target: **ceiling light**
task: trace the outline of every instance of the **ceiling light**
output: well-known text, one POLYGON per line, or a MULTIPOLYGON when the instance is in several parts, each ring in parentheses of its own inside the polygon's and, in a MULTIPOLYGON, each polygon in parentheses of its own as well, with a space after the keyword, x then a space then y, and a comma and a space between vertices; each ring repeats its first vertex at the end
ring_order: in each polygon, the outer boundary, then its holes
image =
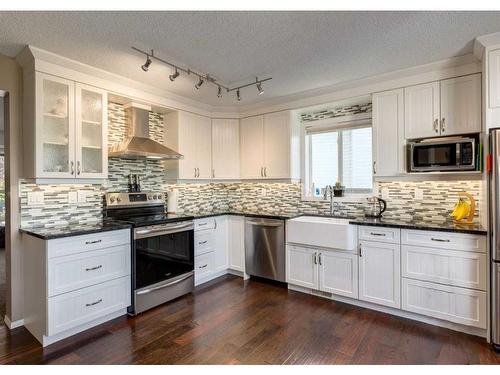
POLYGON ((240 91, 239 87, 236 92, 238 102, 239 101, 241 101, 240 91))
POLYGON ((142 70, 146 72, 148 71, 150 64, 151 66, 152 61, 153 60, 151 60, 149 55, 147 55, 147 57, 146 61, 141 67, 142 70))
POLYGON ((217 97, 221 98, 222 96, 222 90, 220 86, 218 86, 218 88, 217 97))
POLYGON ((199 89, 202 85, 204 83, 204 79, 203 81, 202 77, 200 77, 198 82, 195 86, 196 89, 199 89))
POLYGON ((172 82, 180 75, 176 67, 175 69, 175 73, 170 75, 169 74, 169 78, 172 82))
POLYGON ((256 86, 258 90, 259 95, 261 95, 265 92, 264 91, 262 87, 262 83, 260 82, 256 84, 256 86))

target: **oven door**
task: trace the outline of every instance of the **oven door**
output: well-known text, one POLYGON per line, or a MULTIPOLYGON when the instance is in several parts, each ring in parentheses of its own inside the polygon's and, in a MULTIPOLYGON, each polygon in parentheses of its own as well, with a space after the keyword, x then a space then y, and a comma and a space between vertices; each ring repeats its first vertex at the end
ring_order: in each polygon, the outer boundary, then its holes
POLYGON ((459 144, 455 143, 450 143, 428 144, 422 143, 424 144, 411 144, 411 171, 430 171, 453 170, 460 169, 460 153, 459 144))
POLYGON ((134 237, 135 241, 135 289, 137 290, 154 285, 161 285, 161 283, 194 271, 194 231, 192 222, 183 222, 170 224, 159 229, 144 228, 136 228, 134 237))

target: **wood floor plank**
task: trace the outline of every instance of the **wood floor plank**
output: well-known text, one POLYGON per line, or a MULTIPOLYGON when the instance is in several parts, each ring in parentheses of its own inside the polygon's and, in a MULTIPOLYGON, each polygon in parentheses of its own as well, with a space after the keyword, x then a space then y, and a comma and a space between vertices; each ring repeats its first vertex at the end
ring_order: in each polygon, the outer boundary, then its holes
POLYGON ((246 281, 234 276, 227 275, 199 287, 192 293, 134 317, 120 317, 43 349, 24 327, 10 331, 5 327, 0 327, 0 364, 303 364, 500 364, 500 355, 494 352, 484 339, 402 318, 289 290, 281 285, 254 279, 246 281))

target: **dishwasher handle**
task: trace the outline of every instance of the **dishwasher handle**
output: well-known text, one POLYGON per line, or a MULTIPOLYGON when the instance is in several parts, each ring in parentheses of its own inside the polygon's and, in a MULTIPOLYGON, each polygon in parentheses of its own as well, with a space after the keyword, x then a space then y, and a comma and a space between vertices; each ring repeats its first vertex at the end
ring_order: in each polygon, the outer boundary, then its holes
POLYGON ((246 220, 246 224, 254 225, 258 226, 277 227, 283 226, 285 224, 282 222, 278 222, 264 221, 260 221, 246 220))

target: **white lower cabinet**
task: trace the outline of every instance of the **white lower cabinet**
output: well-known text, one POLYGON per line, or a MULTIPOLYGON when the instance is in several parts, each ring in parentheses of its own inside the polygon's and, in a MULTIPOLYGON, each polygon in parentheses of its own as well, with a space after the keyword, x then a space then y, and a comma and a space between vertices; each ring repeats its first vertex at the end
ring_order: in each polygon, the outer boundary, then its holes
POLYGON ((487 298, 486 292, 468 289, 403 278, 402 281, 403 295, 402 309, 408 311, 413 312, 456 323, 485 329, 487 326, 486 318, 487 298))
POLYGON ((365 301, 396 308, 401 308, 400 287, 400 244, 369 241, 360 241, 359 274, 359 299, 365 301))
POLYGON ((244 273, 245 271, 245 261, 244 238, 244 231, 245 219, 243 216, 229 215, 228 218, 228 249, 229 263, 228 268, 232 270, 244 273))
POLYGON ((287 282, 290 284, 343 296, 354 298, 358 297, 358 258, 357 254, 341 251, 329 250, 312 248, 294 245, 287 245, 287 282))

